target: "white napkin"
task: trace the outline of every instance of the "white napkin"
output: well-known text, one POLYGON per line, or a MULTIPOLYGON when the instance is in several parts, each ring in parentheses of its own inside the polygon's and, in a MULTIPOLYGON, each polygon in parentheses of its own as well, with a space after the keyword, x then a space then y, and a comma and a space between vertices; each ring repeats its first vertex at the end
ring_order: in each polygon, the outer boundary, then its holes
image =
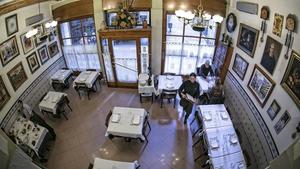
POLYGON ((222 119, 228 119, 229 118, 227 113, 223 111, 222 113, 221 111, 221 115, 222 119))
POLYGON ((81 82, 83 82, 87 79, 85 78, 79 78, 80 83, 81 82))
POLYGON ((237 143, 238 141, 237 137, 234 135, 233 134, 230 138, 230 142, 233 144, 237 143))
POLYGON ((91 74, 91 71, 85 71, 87 72, 83 72, 86 74, 91 74))
POLYGON ((140 124, 140 119, 141 119, 139 115, 134 115, 132 120, 132 124, 136 125, 140 124))
POLYGON ((204 120, 208 121, 212 120, 212 117, 210 113, 209 112, 205 112, 204 115, 204 120))
POLYGON ((212 139, 210 144, 212 148, 212 149, 220 147, 219 146, 218 141, 216 139, 212 139))
POLYGON ((48 93, 43 99, 44 101, 48 100, 49 97, 48 93))
POLYGON ((174 88, 174 85, 171 83, 167 83, 166 86, 166 88, 170 89, 174 88))
POLYGON ((111 121, 115 123, 118 123, 120 120, 120 114, 112 114, 111 121))

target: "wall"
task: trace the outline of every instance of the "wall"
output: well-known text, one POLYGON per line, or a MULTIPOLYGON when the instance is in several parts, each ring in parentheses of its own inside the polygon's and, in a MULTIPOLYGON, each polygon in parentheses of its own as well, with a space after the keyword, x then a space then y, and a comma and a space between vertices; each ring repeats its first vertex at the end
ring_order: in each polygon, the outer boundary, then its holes
MULTIPOLYGON (((299 9, 300 1, 296 0, 288 0, 284 1, 278 0, 263 0, 265 1, 256 0, 250 1, 259 5, 259 15, 254 15, 238 11, 235 7, 236 5, 236 0, 231 0, 228 9, 228 13, 233 12, 237 17, 238 25, 234 32, 229 35, 233 37, 233 44, 234 50, 233 54, 238 53, 249 63, 248 70, 243 81, 233 72, 232 68, 234 57, 231 62, 229 70, 248 95, 248 96, 254 104, 259 114, 256 116, 261 116, 263 123, 265 123, 269 132, 273 138, 280 154, 286 149, 295 141, 291 137, 291 133, 295 131, 296 124, 299 122, 300 116, 299 109, 292 99, 280 84, 287 67, 288 61, 283 57, 286 50, 286 46, 283 46, 278 62, 273 75, 268 74, 276 83, 275 87, 264 107, 261 107, 251 92, 248 90, 247 85, 255 65, 257 64, 266 72, 267 72, 260 64, 267 36, 265 34, 265 41, 263 42, 258 41, 254 57, 253 59, 236 46, 239 28, 239 23, 244 23, 254 28, 259 30, 261 21, 260 16, 260 8, 265 5, 270 7, 270 19, 267 23, 267 35, 278 41, 284 45, 285 37, 287 30, 283 27, 281 38, 272 33, 272 27, 274 19, 274 14, 277 13, 284 15, 284 21, 283 25, 285 26, 285 21, 286 17, 289 13, 296 14, 299 22, 300 13, 299 9), (291 119, 283 130, 277 135, 273 127, 282 115, 286 109, 291 114, 291 119), (275 98, 280 105, 281 110, 272 122, 266 111, 275 98)), ((300 38, 299 33, 296 33, 294 41, 293 48, 296 52, 300 53, 300 38)), ((225 26, 223 21, 222 32, 225 32, 225 26)), ((238 113, 252 113, 249 111, 242 111, 238 113)), ((243 105, 245 109, 251 106, 247 105, 243 105)), ((228 98, 229 102, 234 98, 228 98)), ((225 83, 225 85, 230 85, 230 83, 225 83)), ((240 95, 241 99, 246 99, 241 96, 240 95)), ((261 37, 261 33, 260 31, 259 37, 261 37)), ((297 31, 299 32, 299 25, 297 31)), ((260 139, 264 141, 264 138, 260 139)), ((262 129, 256 128, 258 130, 262 129)))
MULTIPOLYGON (((32 53, 32 51, 24 55, 21 44, 20 39, 20 35, 27 32, 31 28, 26 26, 25 22, 25 18, 31 17, 32 16, 38 14, 38 5, 37 4, 28 6, 6 14, 0 16, 0 23, 4 23, 0 25, 0 30, 1 34, 0 38, 0 42, 2 42, 9 38, 6 36, 5 17, 6 17, 16 13, 18 18, 18 25, 19 31, 11 36, 16 36, 20 55, 15 58, 3 67, 0 64, 0 74, 11 96, 11 98, 1 111, 0 114, 0 121, 2 121, 5 116, 17 100, 31 84, 35 82, 36 79, 56 61, 62 56, 61 51, 54 57, 49 60, 43 65, 33 74, 30 71, 29 67, 27 63, 26 57, 32 53), (19 62, 22 62, 24 68, 28 78, 16 92, 12 87, 6 74, 9 71, 19 62)), ((41 11, 44 15, 44 19, 40 22, 45 22, 51 18, 50 13, 50 9, 49 5, 53 3, 54 1, 41 3, 41 11)), ((50 44, 48 41, 47 42, 34 49, 34 52, 40 47, 46 44, 50 44)), ((58 43, 60 51, 60 45, 58 40, 56 39, 58 43)), ((50 84, 48 87, 46 84, 46 87, 50 88, 50 84)), ((47 79, 47 85, 49 82, 47 79)), ((33 101, 31 104, 35 104, 33 101)), ((44 84, 40 86, 45 86, 44 84)))

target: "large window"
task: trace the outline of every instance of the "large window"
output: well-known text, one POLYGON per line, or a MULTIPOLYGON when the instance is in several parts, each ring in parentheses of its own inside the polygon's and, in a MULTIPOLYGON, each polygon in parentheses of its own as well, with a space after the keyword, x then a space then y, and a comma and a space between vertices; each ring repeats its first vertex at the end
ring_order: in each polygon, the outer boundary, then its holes
POLYGON ((164 72, 170 72, 178 74, 188 74, 196 71, 196 67, 200 67, 206 60, 212 60, 214 54, 215 48, 215 43, 216 37, 217 27, 215 23, 210 23, 212 26, 201 33, 193 30, 190 25, 186 25, 182 22, 173 14, 167 14, 166 29, 166 42, 165 55, 164 72))
POLYGON ((98 53, 97 49, 96 34, 94 20, 91 16, 88 18, 78 19, 66 22, 60 23, 60 31, 63 48, 64 56, 66 60, 68 67, 75 70, 94 69, 100 69, 100 65, 98 53))

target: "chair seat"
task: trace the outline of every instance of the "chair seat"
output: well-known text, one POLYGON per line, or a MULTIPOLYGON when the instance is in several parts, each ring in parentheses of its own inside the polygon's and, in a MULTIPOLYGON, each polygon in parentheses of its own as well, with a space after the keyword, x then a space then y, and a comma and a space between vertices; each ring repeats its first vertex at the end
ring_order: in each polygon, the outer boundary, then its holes
POLYGON ((151 97, 152 95, 152 93, 141 93, 141 96, 144 97, 151 97))

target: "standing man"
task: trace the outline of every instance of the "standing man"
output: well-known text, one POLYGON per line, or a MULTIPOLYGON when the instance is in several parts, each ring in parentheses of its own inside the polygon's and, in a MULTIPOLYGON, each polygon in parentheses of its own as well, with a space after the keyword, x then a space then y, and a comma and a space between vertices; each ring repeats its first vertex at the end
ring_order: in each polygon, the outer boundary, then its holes
POLYGON ((24 117, 28 120, 32 121, 34 123, 44 127, 48 130, 54 141, 56 139, 56 135, 53 128, 46 123, 43 118, 42 118, 32 110, 32 109, 28 104, 24 103, 20 100, 18 100, 18 102, 21 106, 21 112, 22 112, 24 117))
POLYGON ((184 124, 186 124, 188 118, 192 111, 194 103, 199 96, 200 93, 199 88, 199 84, 200 83, 196 82, 196 75, 195 73, 191 73, 188 81, 187 79, 180 87, 179 90, 180 98, 181 96, 180 104, 185 112, 184 124), (192 101, 191 99, 192 96, 192 101))

